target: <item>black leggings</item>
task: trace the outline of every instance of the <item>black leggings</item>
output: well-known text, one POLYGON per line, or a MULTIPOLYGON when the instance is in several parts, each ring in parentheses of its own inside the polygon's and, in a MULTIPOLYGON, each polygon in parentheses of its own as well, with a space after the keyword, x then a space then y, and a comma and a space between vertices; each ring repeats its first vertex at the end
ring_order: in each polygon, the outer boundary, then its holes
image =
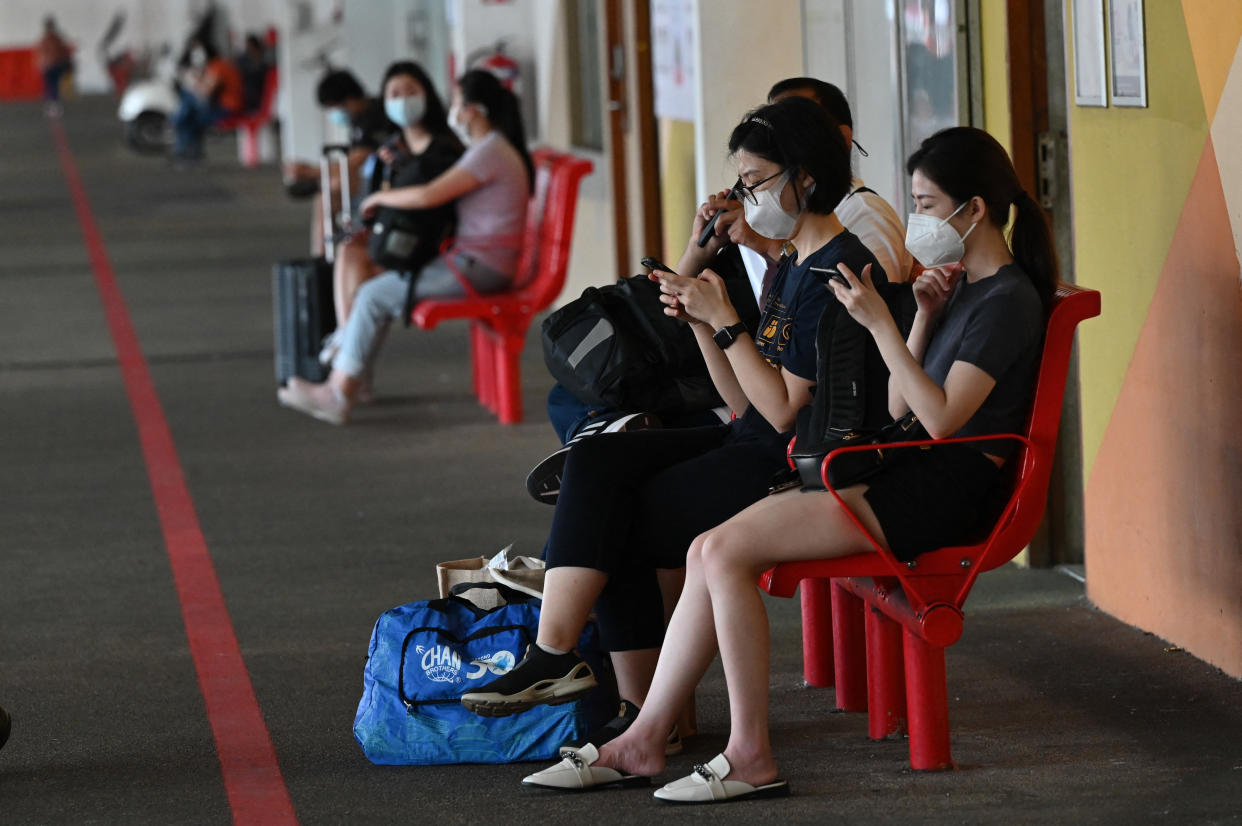
POLYGON ((656 570, 683 568, 691 540, 766 496, 772 475, 785 467, 784 447, 788 437, 756 438, 738 437, 736 422, 731 425, 604 434, 579 442, 568 455, 546 555, 547 567, 587 567, 605 572, 609 579, 595 606, 604 650, 639 650, 659 647, 663 641, 664 613, 656 570))

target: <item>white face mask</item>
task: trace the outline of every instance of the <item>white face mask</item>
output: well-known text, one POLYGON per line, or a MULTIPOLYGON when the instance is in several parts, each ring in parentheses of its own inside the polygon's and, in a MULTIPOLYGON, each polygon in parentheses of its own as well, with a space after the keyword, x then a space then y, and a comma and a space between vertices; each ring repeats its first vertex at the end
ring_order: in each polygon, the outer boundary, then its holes
POLYGON ((206 51, 201 48, 193 48, 189 55, 189 64, 195 68, 203 68, 208 62, 206 51))
POLYGON ((448 123, 461 141, 464 146, 468 146, 473 142, 467 125, 460 123, 459 118, 462 110, 461 106, 454 104, 450 109, 448 116, 448 123))
POLYGON ((425 113, 426 103, 424 95, 413 95, 387 98, 384 104, 385 114, 392 122, 403 128, 413 126, 420 123, 425 113))
POLYGON ((978 224, 972 224, 965 234, 960 236, 948 222, 970 202, 963 202, 953 213, 942 219, 923 213, 911 213, 908 217, 905 245, 907 249, 919 263, 928 268, 957 263, 962 259, 965 253, 964 241, 978 224))
MULTIPOLYGON (((753 204, 748 200, 744 200, 744 213, 747 224, 757 233, 767 238, 784 240, 789 238, 801 214, 801 209, 792 214, 784 209, 780 202, 780 195, 791 180, 791 174, 787 171, 770 187, 753 193, 756 200, 753 204)), ((813 190, 813 184, 806 194, 813 190)))

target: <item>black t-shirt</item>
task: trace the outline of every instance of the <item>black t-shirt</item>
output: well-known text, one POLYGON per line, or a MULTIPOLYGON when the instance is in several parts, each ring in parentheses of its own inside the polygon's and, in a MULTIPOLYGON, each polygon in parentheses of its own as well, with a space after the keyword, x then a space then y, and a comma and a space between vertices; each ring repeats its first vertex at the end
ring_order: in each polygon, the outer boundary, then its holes
MULTIPOLYGON (((954 361, 962 361, 975 365, 995 380, 996 384, 979 409, 954 436, 967 436, 1021 432, 1026 423, 1042 349, 1045 320, 1042 302, 1029 277, 1015 264, 1003 267, 991 276, 972 283, 966 278, 960 279, 927 348, 923 363, 924 371, 942 388, 954 361)), ((1008 456, 1017 445, 1011 439, 993 442, 966 443, 972 447, 1002 457, 1008 456)))
MULTIPOLYGON (((831 291, 809 268, 831 268, 843 263, 858 275, 870 263, 879 283, 886 281, 874 255, 854 234, 846 230, 799 262, 795 255, 783 259, 773 280, 760 322, 756 343, 760 353, 771 365, 781 367, 799 377, 814 381, 817 374, 816 332, 820 318, 829 301, 836 301, 831 291)), ((771 439, 783 450, 791 431, 779 435, 752 404, 734 424, 735 436, 771 439)))
POLYGON ((351 147, 375 150, 385 143, 397 130, 385 114, 382 102, 374 98, 368 98, 366 107, 357 116, 351 117, 349 140, 351 147))

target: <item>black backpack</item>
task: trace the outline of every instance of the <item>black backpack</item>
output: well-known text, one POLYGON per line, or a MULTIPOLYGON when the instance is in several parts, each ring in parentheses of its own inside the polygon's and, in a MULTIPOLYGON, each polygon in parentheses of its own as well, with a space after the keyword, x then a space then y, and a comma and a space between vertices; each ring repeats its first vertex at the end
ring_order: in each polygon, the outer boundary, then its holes
MULTIPOLYGON (((665 305, 659 301, 659 285, 642 275, 619 280, 615 285, 587 288, 580 297, 555 311, 542 324, 542 340, 545 362, 554 378, 580 400, 588 404, 630 411, 648 411, 666 416, 708 409, 722 405, 689 325, 664 314, 665 305)), ((758 325, 758 308, 737 248, 726 248, 711 265, 726 283, 731 301, 752 334, 758 325)))

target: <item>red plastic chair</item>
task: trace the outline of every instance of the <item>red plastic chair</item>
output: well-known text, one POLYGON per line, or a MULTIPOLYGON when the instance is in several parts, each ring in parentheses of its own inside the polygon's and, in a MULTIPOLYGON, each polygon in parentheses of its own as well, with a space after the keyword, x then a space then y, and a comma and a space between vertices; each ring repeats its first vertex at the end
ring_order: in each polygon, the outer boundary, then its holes
MULTIPOLYGON (((591 161, 543 148, 533 153, 536 175, 534 193, 529 204, 525 230, 521 239, 491 239, 495 246, 522 246, 514 289, 501 293, 479 294, 457 273, 468 296, 458 299, 430 299, 419 302, 412 310, 412 322, 422 329, 432 329, 444 320, 463 319, 471 321, 471 344, 474 393, 505 425, 522 421, 520 358, 528 328, 535 314, 549 307, 562 291, 566 279, 580 180, 594 169, 591 161)), ((441 255, 451 264, 452 238, 443 246, 441 255)))
MULTIPOLYGON (((801 582, 804 672, 807 683, 820 686, 835 685, 837 706, 844 711, 869 711, 869 736, 879 740, 909 730, 910 765, 917 770, 951 769, 944 648, 956 642, 962 633, 963 605, 978 575, 1008 562, 1032 540, 1044 513, 1074 332, 1078 322, 1100 314, 1099 292, 1060 284, 1049 320, 1033 404, 1025 434, 1004 434, 1021 443, 1008 465, 1014 470, 1013 493, 991 534, 980 544, 939 549, 919 556, 915 562, 903 563, 869 537, 876 551, 828 560, 782 563, 760 576, 760 587, 774 596, 792 597, 801 582)), ((994 436, 905 442, 901 445, 920 445, 998 439, 994 436)), ((835 450, 825 458, 824 467, 842 452, 871 449, 861 445, 835 450)), ((847 508, 846 512, 865 534, 865 529, 847 508)))
POLYGON ((239 130, 240 156, 244 166, 253 167, 260 164, 259 133, 272 119, 278 85, 278 73, 274 66, 267 70, 260 106, 256 110, 227 116, 214 124, 214 128, 221 132, 239 130))

